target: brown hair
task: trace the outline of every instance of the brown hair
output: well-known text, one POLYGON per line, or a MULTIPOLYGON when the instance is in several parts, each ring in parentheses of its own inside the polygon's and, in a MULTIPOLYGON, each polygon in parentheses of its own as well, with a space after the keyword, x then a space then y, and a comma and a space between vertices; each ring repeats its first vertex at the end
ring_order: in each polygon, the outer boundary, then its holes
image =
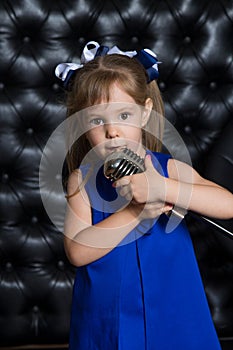
MULTIPOLYGON (((147 124, 146 130, 142 130, 142 139, 145 147, 153 151, 161 151, 161 142, 163 127, 163 121, 164 109, 162 99, 156 81, 147 83, 148 76, 145 69, 136 59, 117 54, 113 54, 94 58, 95 59, 87 63, 75 73, 75 77, 72 82, 72 86, 67 94, 67 116, 68 118, 77 112, 85 108, 104 102, 109 103, 111 86, 116 83, 129 95, 133 98, 138 105, 144 106, 147 99, 150 98, 153 103, 153 111, 156 113, 152 113, 147 124)), ((90 149, 89 143, 83 134, 79 139, 74 142, 67 155, 68 174, 69 174, 80 166, 83 159, 90 149)))

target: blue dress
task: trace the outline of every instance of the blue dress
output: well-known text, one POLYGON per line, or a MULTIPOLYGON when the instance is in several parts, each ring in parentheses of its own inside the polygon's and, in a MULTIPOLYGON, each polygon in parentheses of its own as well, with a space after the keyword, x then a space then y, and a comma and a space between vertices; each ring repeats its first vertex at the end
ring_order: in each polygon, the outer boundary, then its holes
MULTIPOLYGON (((212 320, 202 283, 189 233, 183 220, 170 234, 165 232, 168 219, 167 215, 163 214, 153 222, 145 220, 123 240, 123 242, 109 253, 96 261, 84 266, 77 268, 73 294, 70 333, 70 350, 221 350, 212 320)), ((86 185, 86 190, 89 196, 92 207, 93 223, 99 222, 116 210, 117 205, 121 206, 122 202, 109 180, 105 179, 101 168, 92 177, 86 185)), ((169 156, 159 153, 153 153, 152 160, 155 167, 160 173, 167 177, 167 163, 169 156)))

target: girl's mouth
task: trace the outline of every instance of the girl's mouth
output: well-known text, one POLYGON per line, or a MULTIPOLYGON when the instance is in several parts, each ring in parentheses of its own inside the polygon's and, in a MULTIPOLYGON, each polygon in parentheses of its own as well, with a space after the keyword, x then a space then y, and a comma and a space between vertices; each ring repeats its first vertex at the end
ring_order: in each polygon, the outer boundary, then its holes
POLYGON ((123 149, 124 148, 126 148, 126 145, 119 145, 121 146, 116 146, 106 147, 106 150, 108 154, 111 153, 117 152, 123 149))

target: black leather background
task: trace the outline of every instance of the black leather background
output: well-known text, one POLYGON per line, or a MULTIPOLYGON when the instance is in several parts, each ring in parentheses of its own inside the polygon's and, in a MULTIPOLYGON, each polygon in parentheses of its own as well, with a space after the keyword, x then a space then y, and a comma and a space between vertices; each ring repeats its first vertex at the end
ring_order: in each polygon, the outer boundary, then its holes
MULTIPOLYGON (((91 39, 106 45, 117 45, 123 50, 141 49, 147 47, 155 51, 161 61, 159 85, 165 101, 167 119, 176 127, 190 153, 193 166, 205 176, 233 190, 233 44, 233 2, 229 0, 204 0, 200 1, 180 0, 84 0, 1 0, 0 5, 0 346, 36 344, 62 344, 68 341, 70 307, 74 269, 67 261, 63 249, 62 236, 48 219, 40 197, 38 171, 43 148, 52 131, 64 120, 65 110, 62 105, 63 91, 54 76, 54 68, 58 63, 66 61, 79 61, 84 44, 91 39)), ((187 217, 213 318, 220 338, 233 338, 233 239, 197 220, 187 217)), ((173 153, 182 158, 182 148, 171 140, 173 153)), ((232 221, 223 224, 229 229, 233 229, 232 221)), ((170 135, 164 135, 167 141, 170 135)))

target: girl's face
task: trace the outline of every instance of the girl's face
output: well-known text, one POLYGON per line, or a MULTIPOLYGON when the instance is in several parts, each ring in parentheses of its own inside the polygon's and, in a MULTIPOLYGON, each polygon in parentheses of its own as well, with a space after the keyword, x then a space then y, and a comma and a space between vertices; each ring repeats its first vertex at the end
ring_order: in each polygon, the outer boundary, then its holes
POLYGON ((84 126, 86 131, 86 137, 94 151, 103 159, 109 154, 126 147, 131 149, 139 155, 143 157, 145 155, 145 151, 142 145, 142 128, 147 124, 152 107, 152 103, 151 99, 147 98, 144 108, 136 104, 134 99, 120 88, 117 84, 113 84, 110 93, 110 99, 108 103, 103 102, 98 105, 88 108, 85 114, 84 126))

